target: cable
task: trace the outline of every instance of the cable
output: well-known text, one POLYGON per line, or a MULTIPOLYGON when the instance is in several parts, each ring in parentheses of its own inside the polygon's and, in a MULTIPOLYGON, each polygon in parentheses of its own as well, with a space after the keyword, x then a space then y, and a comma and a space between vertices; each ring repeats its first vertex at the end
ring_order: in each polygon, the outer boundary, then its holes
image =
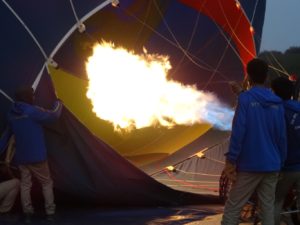
POLYGON ((0 93, 5 97, 11 102, 14 103, 14 100, 7 94, 1 89, 0 88, 0 93))
MULTIPOLYGON (((135 19, 139 22, 145 24, 143 25, 152 31, 157 35, 170 44, 175 47, 179 49, 180 49, 178 45, 167 38, 150 26, 142 21, 137 17, 127 10, 122 8, 121 8, 124 12, 135 19)), ((204 70, 209 71, 213 71, 213 67, 212 67, 202 60, 198 58, 194 55, 190 53, 185 53, 189 55, 189 59, 192 59, 192 61, 191 62, 198 67, 204 70), (201 65, 194 60, 190 57, 192 57, 196 59, 207 66, 209 67, 207 67, 201 65)), ((218 73, 221 73, 219 70, 218 73)))
MULTIPOLYGON (((288 72, 286 70, 280 63, 276 58, 272 52, 269 52, 270 54, 281 68, 283 69, 281 70, 279 69, 269 65, 270 68, 283 74, 289 76, 288 72)), ((251 21, 251 27, 252 26, 254 18, 254 17, 256 13, 258 2, 258 0, 256 0, 256 2, 254 12, 251 20, 250 22, 249 18, 247 17, 249 21, 250 23, 251 21)), ((245 11, 242 5, 240 3, 240 8, 244 13, 246 15, 245 11)), ((256 36, 256 37, 261 44, 262 40, 260 36, 256 36)))
POLYGON ((214 159, 206 156, 205 159, 207 159, 221 164, 225 164, 225 162, 220 160, 214 159))
MULTIPOLYGON (((222 63, 226 53, 230 45, 232 39, 232 35, 228 41, 227 39, 227 44, 220 59, 219 59, 218 63, 216 67, 216 71, 221 65, 221 63, 222 63)), ((216 74, 215 71, 214 71, 212 75, 210 77, 206 84, 205 83, 204 89, 206 89, 209 84, 213 78, 214 78, 216 74)), ((239 20, 238 20, 234 29, 234 32, 235 30, 239 24, 241 19, 242 15, 240 15, 239 20)))
MULTIPOLYGON (((196 21, 193 27, 192 33, 190 38, 186 49, 187 51, 189 50, 191 45, 194 38, 194 36, 198 27, 199 20, 200 16, 200 12, 198 10, 197 12, 197 16, 196 21)), ((184 60, 186 56, 185 55, 184 53, 183 55, 177 64, 172 73, 173 74, 175 74, 180 66, 184 60)), ((205 3, 205 2, 204 0, 201 6, 201 9, 205 3)))
MULTIPOLYGON (((254 58, 255 56, 244 44, 239 38, 235 32, 235 31, 231 26, 231 25, 228 20, 227 16, 224 10, 223 6, 220 2, 220 0, 217 0, 220 7, 223 15, 232 33, 235 37, 239 43, 248 53, 250 55, 254 58)), ((246 18, 248 18, 247 15, 246 18)), ((250 21, 249 22, 251 25, 250 21)), ((253 41, 254 43, 254 40, 253 41)))
POLYGON ((253 13, 251 20, 251 24, 253 24, 253 22, 256 12, 258 4, 258 1, 260 0, 256 0, 256 1, 253 13))
MULTIPOLYGON (((77 27, 79 30, 81 24, 74 24, 59 42, 56 46, 51 53, 49 58, 46 60, 55 67, 57 66, 57 63, 52 60, 52 59, 57 52, 63 45, 74 32, 76 29, 77 27)), ((111 3, 111 0, 106 0, 99 5, 88 13, 83 17, 82 17, 80 21, 86 21, 86 20, 97 12, 104 8, 106 6, 111 3)), ((43 67, 40 72, 37 76, 33 84, 33 87, 37 87, 43 74, 43 71, 45 67, 45 65, 43 65, 43 67)), ((46 67, 48 72, 49 74, 49 71, 48 67, 46 67)), ((5 0, 1 0, 3 1, 5 0)))
POLYGON ((194 61, 187 52, 181 45, 178 41, 168 24, 164 18, 162 13, 157 4, 156 0, 153 0, 154 4, 158 11, 162 19, 165 26, 169 32, 175 42, 177 47, 180 49, 189 60, 196 65, 197 65, 197 62, 194 61))
POLYGON ((204 189, 213 191, 217 191, 220 189, 218 188, 211 188, 207 186, 203 185, 198 185, 192 184, 183 180, 180 180, 175 177, 167 171, 165 171, 166 173, 170 178, 171 179, 180 184, 182 184, 186 186, 200 189, 204 189))
MULTIPOLYGON (((200 183, 215 184, 219 184, 219 182, 217 181, 206 181, 200 180, 202 181, 198 180, 185 180, 185 181, 193 183, 200 183)), ((168 182, 168 181, 172 182, 175 180, 171 179, 159 178, 155 179, 159 181, 164 181, 168 182)))
POLYGON ((71 7, 75 18, 78 24, 80 23, 80 21, 77 15, 74 5, 72 0, 69 0, 70 2, 71 7))
POLYGON ((272 57, 282 70, 283 72, 284 70, 284 74, 288 76, 289 76, 288 72, 286 70, 283 66, 278 60, 272 52, 271 51, 271 55, 272 57))
POLYGON ((219 177, 222 175, 220 174, 211 174, 196 172, 192 172, 181 170, 176 168, 176 172, 177 171, 181 172, 185 174, 195 175, 206 176, 219 177))
MULTIPOLYGON (((246 64, 243 61, 243 60, 240 55, 232 44, 231 42, 226 35, 223 30, 224 29, 220 27, 219 24, 218 24, 213 20, 212 20, 218 29, 220 33, 224 38, 227 42, 231 48, 231 49, 239 59, 243 66, 245 67, 246 64)), ((212 16, 211 12, 207 9, 206 9, 209 16, 212 17, 212 16)), ((228 79, 227 77, 224 78, 228 79)))
MULTIPOLYGON (((225 143, 226 143, 227 140, 224 141, 220 143, 213 144, 212 146, 208 147, 205 148, 197 152, 200 153, 198 152, 204 153, 208 151, 214 150, 216 146, 219 146, 225 143)), ((194 154, 190 156, 172 165, 174 167, 185 162, 186 161, 194 157, 198 157, 197 154, 194 154)), ((151 174, 150 176, 155 176, 165 171, 167 169, 165 168, 164 168, 160 170, 151 174)))
POLYGON ((133 46, 136 46, 139 38, 141 34, 144 29, 145 25, 144 25, 146 22, 149 16, 152 3, 152 1, 149 1, 148 4, 145 16, 141 27, 138 32, 136 36, 135 45, 133 46))

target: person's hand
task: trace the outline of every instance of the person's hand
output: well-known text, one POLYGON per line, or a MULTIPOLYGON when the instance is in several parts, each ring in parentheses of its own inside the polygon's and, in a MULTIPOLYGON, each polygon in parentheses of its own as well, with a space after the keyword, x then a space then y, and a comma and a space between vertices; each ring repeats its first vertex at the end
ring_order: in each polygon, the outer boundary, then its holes
POLYGON ((243 80, 242 85, 243 90, 248 90, 250 87, 250 81, 248 76, 243 80))
POLYGON ((226 176, 230 181, 234 182, 236 179, 236 174, 237 176, 236 170, 236 166, 230 162, 226 160, 225 166, 224 168, 224 172, 226 176))
POLYGON ((232 92, 236 95, 240 94, 243 90, 242 86, 237 82, 235 81, 231 81, 233 82, 229 82, 230 87, 232 92))
POLYGON ((253 207, 254 207, 252 204, 246 203, 243 208, 240 214, 240 219, 244 222, 251 222, 253 218, 252 219, 253 213, 253 209, 254 211, 253 207))

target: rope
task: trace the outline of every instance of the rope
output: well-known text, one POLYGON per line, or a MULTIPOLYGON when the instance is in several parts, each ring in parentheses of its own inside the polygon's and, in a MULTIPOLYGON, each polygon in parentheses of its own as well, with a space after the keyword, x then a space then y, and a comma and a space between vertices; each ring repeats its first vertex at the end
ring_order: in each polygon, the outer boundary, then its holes
MULTIPOLYGON (((172 31, 166 20, 164 18, 161 11, 157 5, 156 0, 154 0, 155 5, 162 19, 164 24, 171 35, 173 39, 175 42, 175 46, 184 53, 185 56, 194 64, 199 66, 199 64, 193 60, 194 59, 189 56, 192 56, 207 66, 209 66, 209 70, 207 71, 214 71, 214 68, 208 64, 201 60, 197 57, 196 56, 191 54, 183 48, 172 31)), ((203 69, 205 68, 201 67, 199 67, 203 69)), ((207 0, 203 1, 206 2, 206 1, 207 0)), ((204 3, 203 4, 204 6, 204 3)))
MULTIPOLYGON (((225 34, 223 33, 221 32, 223 32, 221 28, 214 22, 214 24, 215 24, 219 31, 219 33, 216 33, 213 37, 206 41, 206 42, 201 48, 197 50, 196 55, 200 54, 202 50, 203 51, 207 46, 209 46, 218 36, 220 32, 225 39, 227 38, 225 34)), ((221 77, 225 79, 224 83, 228 83, 229 79, 229 78, 219 71, 217 71, 217 72, 221 77)), ((234 48, 231 43, 229 43, 232 49, 236 54, 239 58, 241 58, 234 48)), ((182 63, 182 65, 184 65, 187 63, 182 63)), ((210 82, 213 83, 215 82, 210 82)), ((219 82, 218 80, 217 82, 219 82)))
POLYGON ((253 14, 251 20, 251 24, 253 24, 253 22, 256 12, 258 4, 258 1, 260 0, 256 0, 256 1, 253 14))
MULTIPOLYGON (((78 29, 78 24, 74 24, 70 29, 60 41, 53 50, 50 55, 50 58, 53 58, 54 56, 61 47, 76 29, 77 27, 78 29)), ((85 21, 86 20, 100 10, 106 6, 111 3, 111 0, 107 0, 103 2, 83 17, 82 16, 81 21, 85 21)), ((45 67, 45 64, 37 76, 33 84, 33 88, 35 89, 38 85, 43 74, 43 71, 45 67)), ((46 67, 48 72, 49 74, 49 70, 48 67, 46 67)), ((5 0, 1 0, 3 1, 5 0)))
MULTIPOLYGON (((224 38, 231 48, 231 49, 235 54, 243 65, 244 67, 245 65, 245 64, 242 59, 240 55, 237 51, 236 49, 231 42, 227 36, 224 32, 222 28, 213 20, 212 20, 218 29, 220 33, 224 38)), ((208 15, 212 16, 211 15, 211 12, 207 9, 206 9, 208 13, 208 15)), ((228 79, 227 76, 226 79, 228 79)))
POLYGON ((139 37, 140 37, 142 32, 144 29, 145 25, 144 25, 146 20, 148 19, 152 3, 152 1, 149 1, 147 7, 146 13, 144 18, 143 21, 142 25, 138 32, 136 36, 135 45, 136 47, 139 37))
POLYGON ((216 72, 221 65, 221 62, 222 64, 224 58, 229 46, 228 42, 219 60, 215 69, 211 75, 208 80, 205 84, 203 88, 204 89, 206 89, 209 84, 215 76, 216 74, 216 72))
MULTIPOLYGON (((209 147, 207 147, 197 152, 200 153, 198 152, 204 153, 208 151, 214 150, 216 146, 219 146, 224 144, 225 142, 226 144, 226 140, 220 143, 215 144, 209 147)), ((183 163, 186 161, 192 159, 190 158, 198 157, 197 154, 195 154, 193 155, 188 157, 172 165, 174 167, 183 163)), ((156 172, 151 174, 150 176, 155 176, 161 173, 165 172, 166 168, 164 168, 156 172)))
POLYGON ((170 178, 171 179, 180 184, 181 184, 182 187, 183 185, 186 186, 196 188, 209 190, 213 191, 217 191, 220 189, 218 188, 212 188, 202 185, 198 185, 192 184, 183 180, 178 179, 173 176, 167 171, 166 172, 167 174, 170 178))
POLYGON ((211 174, 196 172, 192 172, 181 170, 176 168, 176 172, 177 171, 181 172, 185 174, 195 175, 208 176, 219 177, 222 175, 218 174, 211 174))
POLYGON ((0 88, 0 93, 5 97, 11 102, 14 103, 14 100, 7 94, 1 89, 0 88))
POLYGON ((223 161, 212 158, 206 156, 205 158, 212 161, 222 164, 225 164, 225 162, 223 161))
POLYGON ((275 56, 271 51, 271 55, 274 60, 284 72, 283 74, 287 75, 288 77, 289 75, 289 73, 287 71, 275 56))
MULTIPOLYGON (((192 33, 190 38, 186 49, 187 51, 189 50, 191 45, 194 38, 194 36, 197 30, 200 17, 200 13, 198 10, 197 15, 196 21, 193 27, 192 33)), ((183 55, 174 69, 172 73, 173 74, 174 74, 178 71, 180 64, 181 66, 186 56, 185 55, 184 53, 183 55)), ((200 7, 202 8, 206 2, 207 1, 203 1, 202 5, 200 7)))
MULTIPOLYGON (((181 48, 174 42, 170 40, 166 37, 147 24, 142 21, 137 17, 127 10, 122 8, 121 8, 126 14, 130 16, 136 20, 140 23, 144 24, 145 28, 146 27, 157 35, 171 45, 179 49, 181 48)), ((213 67, 212 67, 202 60, 198 58, 194 55, 190 53, 186 53, 189 55, 189 60, 192 57, 196 59, 207 66, 207 67, 204 66, 198 63, 192 59, 192 61, 191 62, 198 67, 204 70, 212 72, 213 71, 213 67)), ((221 73, 219 70, 218 73, 221 73)))
POLYGON ((158 11, 162 19, 165 26, 169 32, 175 42, 177 47, 180 49, 189 60, 196 65, 197 65, 197 62, 194 61, 187 52, 182 46, 177 39, 172 31, 170 27, 164 18, 163 14, 162 13, 157 4, 156 0, 154 0, 154 4, 158 11))
MULTIPOLYGON (((185 181, 193 183, 200 183, 215 184, 219 184, 219 182, 217 181, 204 181, 200 180, 202 181, 198 180, 185 180, 185 181)), ((162 181, 168 181, 172 182, 175 180, 171 179, 163 179, 165 178, 159 179, 159 178, 155 180, 162 181)))
POLYGON ((48 67, 46 67, 46 65, 44 64, 41 70, 37 76, 33 84, 32 83, 32 87, 35 91, 36 90, 39 83, 42 77, 45 67, 47 68, 47 70, 48 74, 50 74, 49 71, 48 67))
POLYGON ((72 0, 70 0, 70 4, 75 18, 78 24, 80 23, 80 21, 77 14, 72 0))
MULTIPOLYGON (((194 36, 196 32, 198 26, 199 20, 199 15, 201 14, 197 13, 197 16, 196 21, 193 28, 192 33, 187 46, 186 50, 188 51, 190 49, 192 42, 194 38, 194 36)), ((172 74, 175 74, 178 70, 179 68, 182 64, 186 56, 184 53, 183 55, 180 59, 173 71, 172 74)))
MULTIPOLYGON (((283 74, 289 76, 288 72, 285 69, 276 58, 272 52, 270 52, 271 55, 277 63, 283 70, 281 70, 273 66, 271 66, 269 65, 270 68, 283 74)), ((255 8, 254 11, 251 21, 248 19, 252 26, 254 18, 254 17, 256 13, 258 2, 258 0, 256 0, 255 8)), ((240 8, 244 13, 246 15, 245 11, 242 5, 240 3, 240 8)), ((262 40, 261 37, 257 36, 256 37, 261 44, 262 40)))
MULTIPOLYGON (((166 186, 171 187, 189 187, 197 189, 204 189, 211 188, 208 190, 217 190, 220 188, 216 188, 214 189, 212 188, 218 186, 216 185, 197 185, 197 186, 189 184, 170 184, 166 186)), ((182 180, 185 181, 187 180, 182 180)))
POLYGON ((239 38, 235 32, 235 31, 231 26, 229 22, 226 14, 225 13, 223 6, 220 2, 220 0, 217 0, 221 9, 223 15, 227 23, 227 24, 232 32, 233 34, 236 38, 240 44, 248 53, 250 55, 253 57, 255 57, 255 55, 253 55, 251 51, 247 48, 239 38))
MULTIPOLYGON (((221 62, 222 63, 226 53, 229 47, 232 39, 232 35, 229 40, 227 38, 227 44, 221 57, 218 62, 217 67, 216 65, 216 70, 221 66, 221 62)), ((204 88, 208 88, 207 87, 213 78, 214 78, 216 74, 215 70, 214 72, 210 77, 206 84, 205 84, 204 88)), ((235 30, 239 24, 241 19, 242 15, 240 15, 239 20, 238 20, 234 29, 234 32, 235 30)))

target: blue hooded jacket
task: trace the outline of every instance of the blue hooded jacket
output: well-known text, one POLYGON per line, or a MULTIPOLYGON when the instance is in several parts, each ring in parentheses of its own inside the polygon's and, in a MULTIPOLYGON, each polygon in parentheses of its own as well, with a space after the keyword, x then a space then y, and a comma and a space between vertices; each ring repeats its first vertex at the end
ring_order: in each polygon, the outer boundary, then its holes
POLYGON ((287 140, 288 146, 287 157, 283 170, 286 171, 300 171, 300 103, 296 101, 290 100, 284 102, 285 114, 286 121, 287 127, 287 140))
POLYGON ((16 151, 13 159, 13 163, 17 165, 21 165, 35 163, 45 161, 47 158, 47 153, 44 138, 44 134, 42 124, 48 122, 52 122, 60 116, 62 108, 62 105, 60 101, 57 101, 54 106, 53 110, 46 110, 42 108, 22 102, 18 102, 14 103, 12 108, 8 114, 9 128, 2 137, 0 141, 0 147, 5 147, 8 139, 10 135, 14 134, 16 143, 16 151))
POLYGON ((238 103, 233 122, 229 150, 226 154, 226 159, 237 166, 237 171, 244 172, 271 172, 280 171, 286 156, 286 150, 287 146, 286 137, 286 128, 284 116, 284 110, 281 99, 272 93, 270 90, 263 87, 254 87, 247 91, 239 95, 238 103))

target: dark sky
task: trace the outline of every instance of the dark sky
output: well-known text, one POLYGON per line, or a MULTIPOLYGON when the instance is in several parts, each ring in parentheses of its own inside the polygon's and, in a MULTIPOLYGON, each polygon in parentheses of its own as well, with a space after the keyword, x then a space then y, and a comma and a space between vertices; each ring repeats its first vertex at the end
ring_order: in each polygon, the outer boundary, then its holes
POLYGON ((273 50, 284 51, 291 46, 300 46, 300 0, 267 0, 267 8, 265 17, 265 21, 262 39, 261 51, 266 50, 273 50))

